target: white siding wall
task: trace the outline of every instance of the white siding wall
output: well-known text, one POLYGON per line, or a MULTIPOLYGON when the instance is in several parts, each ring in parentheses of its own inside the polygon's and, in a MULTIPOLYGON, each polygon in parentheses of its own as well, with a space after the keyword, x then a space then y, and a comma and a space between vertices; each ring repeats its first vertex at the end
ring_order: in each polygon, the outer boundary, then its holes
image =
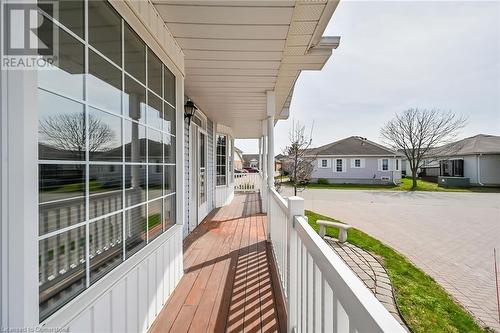
POLYGON ((44 323, 46 327, 68 327, 70 332, 146 332, 154 321, 156 317, 167 301, 183 274, 182 235, 181 226, 176 225, 157 238, 144 249, 126 261, 84 293, 57 312, 44 323))

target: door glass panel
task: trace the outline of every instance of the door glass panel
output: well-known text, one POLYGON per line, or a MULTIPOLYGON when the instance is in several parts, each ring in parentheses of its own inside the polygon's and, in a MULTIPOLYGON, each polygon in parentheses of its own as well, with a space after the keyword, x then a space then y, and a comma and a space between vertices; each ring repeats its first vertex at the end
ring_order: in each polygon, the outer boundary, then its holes
POLYGON ((199 197, 200 203, 198 204, 202 204, 206 202, 206 166, 205 162, 206 156, 206 142, 205 138, 206 138, 205 134, 204 134, 200 132, 199 135, 200 140, 199 143, 199 197))

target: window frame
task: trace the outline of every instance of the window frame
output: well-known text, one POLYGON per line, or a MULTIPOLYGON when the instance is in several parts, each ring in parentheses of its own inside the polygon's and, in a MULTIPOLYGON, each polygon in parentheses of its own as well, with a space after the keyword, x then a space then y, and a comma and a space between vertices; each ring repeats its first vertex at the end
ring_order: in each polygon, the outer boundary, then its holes
POLYGON ((382 158, 381 161, 381 171, 389 171, 389 159, 387 158, 382 158), (388 162, 385 164, 384 166, 384 162, 388 162))
POLYGON ((327 168, 328 166, 328 160, 326 159, 322 159, 321 162, 321 167, 323 168, 327 168))
MULTIPOLYGON (((42 241, 60 235, 65 237, 67 233, 82 227, 87 229, 91 226, 106 225, 106 229, 111 226, 106 220, 115 216, 121 216, 123 250, 122 251, 123 257, 118 264, 104 274, 100 276, 89 267, 92 259, 97 257, 90 257, 90 244, 95 243, 96 239, 90 234, 83 233, 83 237, 73 239, 73 241, 67 236, 70 245, 80 244, 83 238, 85 262, 77 265, 84 270, 83 290, 62 299, 60 306, 48 307, 46 312, 43 316, 39 316, 39 322, 43 322, 57 313, 69 302, 81 296, 83 292, 92 287, 94 283, 110 273, 127 261, 125 248, 125 244, 128 238, 124 237, 126 228, 126 213, 138 207, 145 207, 146 221, 149 221, 149 205, 160 202, 160 212, 161 234, 163 234, 178 222, 177 209, 178 203, 177 190, 180 180, 176 169, 182 157, 176 154, 172 163, 167 163, 162 160, 161 166, 163 178, 166 169, 165 165, 174 165, 173 175, 175 187, 171 193, 167 193, 162 185, 160 197, 149 199, 148 178, 151 166, 157 166, 156 161, 149 161, 148 146, 146 141, 145 160, 140 163, 127 161, 125 157, 125 149, 122 150, 120 161, 96 161, 89 158, 88 140, 86 136, 86 158, 76 164, 85 166, 86 170, 84 174, 85 180, 84 184, 86 204, 84 218, 84 222, 58 229, 52 232, 46 232, 37 236, 35 246, 39 248, 42 241), (139 165, 141 172, 146 172, 145 187, 144 191, 146 199, 137 204, 128 206, 123 202, 120 209, 93 217, 89 215, 89 191, 91 178, 89 172, 90 166, 112 166, 113 170, 117 166, 122 169, 120 180, 125 180, 125 172, 126 166, 133 166, 139 165), (168 200, 171 202, 170 212, 173 212, 173 222, 167 229, 164 216, 166 209, 164 202, 168 200), (94 276, 99 278, 93 280, 94 276)), ((147 44, 146 39, 142 38, 136 30, 131 25, 131 28, 145 45, 146 80, 144 84, 138 81, 133 76, 129 76, 141 85, 145 90, 144 108, 148 105, 148 96, 151 92, 162 100, 162 113, 165 103, 173 108, 175 116, 172 126, 174 130, 167 131, 163 124, 160 130, 163 143, 163 133, 175 138, 177 129, 177 108, 176 101, 166 100, 164 87, 162 87, 161 97, 147 86, 148 54, 152 53, 161 60, 162 72, 162 83, 164 79, 164 73, 168 70, 171 75, 173 84, 171 94, 177 99, 178 84, 181 82, 168 66, 168 62, 162 61, 147 44)), ((123 96, 125 89, 125 78, 128 74, 125 68, 124 57, 124 26, 127 22, 123 16, 117 13, 120 19, 121 29, 121 64, 117 64, 107 57, 94 46, 88 42, 89 35, 84 38, 78 36, 67 27, 57 23, 58 28, 67 33, 82 44, 85 52, 85 75, 89 75, 89 53, 93 52, 115 68, 121 72, 121 95, 123 96)), ((124 128, 126 120, 139 124, 124 114, 123 98, 119 106, 114 106, 110 109, 90 102, 88 96, 78 99, 54 90, 48 90, 36 85, 35 91, 43 90, 51 94, 80 103, 83 107, 86 119, 86 134, 88 130, 88 116, 91 108, 120 118, 120 136, 122 147, 125 147, 124 136, 124 128)), ((53 159, 35 159, 36 166, 57 164, 66 165, 74 164, 74 160, 64 161, 53 159)), ((51 261, 58 260, 61 243, 56 243, 54 247, 48 250, 53 251, 51 261)), ((149 245, 150 241, 149 237, 150 231, 146 222, 145 245, 131 255, 139 253, 149 245)), ((37 282, 47 283, 53 280, 44 281, 40 278, 41 270, 48 267, 41 263, 37 268, 37 282)), ((145 138, 148 139, 149 131, 159 129, 147 123, 140 125, 145 127, 145 138)), ((85 14, 84 21, 84 27, 87 31, 89 27, 89 17, 85 14)), ((126 185, 122 183, 121 198, 125 198, 126 185)), ((173 148, 176 153, 181 140, 176 140, 173 148)), ((113 5, 106 1, 102 1, 112 10, 116 11, 113 5)), ((71 247, 66 246, 64 254, 69 256, 71 247)), ((84 81, 84 91, 88 90, 88 80, 84 81)), ((85 0, 84 7, 87 13, 89 1, 85 0)), ((38 314, 42 315, 42 309, 38 303, 38 314)), ((66 272, 62 273, 58 271, 57 276, 63 277, 66 272)), ((37 215, 37 225, 40 225, 39 217, 37 215)), ((41 207, 37 205, 37 213, 41 207)), ((118 230, 113 226, 110 230, 118 230)), ((37 194, 40 188, 37 184, 37 194)), ((67 290, 63 288, 58 292, 67 290)), ((35 110, 39 113, 39 107, 35 110)), ((164 154, 162 150, 162 159, 164 154)))
POLYGON ((216 187, 226 187, 229 185, 228 178, 228 145, 229 135, 225 133, 221 133, 217 132, 215 136, 216 145, 215 154, 216 159, 215 162, 215 177, 216 177, 215 181, 216 187), (225 141, 224 150, 225 161, 224 165, 220 164, 219 163, 219 157, 224 155, 219 155, 219 137, 225 137, 225 141), (225 169, 225 174, 221 175, 218 173, 219 167, 224 167, 225 169), (224 175, 224 184, 219 184, 219 177, 220 177, 224 175))
POLYGON ((335 165, 334 169, 336 173, 340 173, 344 172, 344 159, 340 158, 336 158, 335 161, 335 165), (339 160, 340 162, 340 172, 339 169, 339 160))

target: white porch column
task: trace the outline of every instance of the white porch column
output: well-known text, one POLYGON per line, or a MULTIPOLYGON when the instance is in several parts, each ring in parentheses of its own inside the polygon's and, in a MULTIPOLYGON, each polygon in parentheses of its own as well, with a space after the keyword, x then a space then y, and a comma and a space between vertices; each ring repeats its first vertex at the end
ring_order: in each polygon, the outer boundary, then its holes
POLYGON ((267 143, 267 181, 269 194, 267 202, 268 209, 267 210, 268 216, 267 220, 268 228, 268 232, 267 239, 270 240, 271 228, 271 215, 270 196, 270 192, 274 187, 274 118, 276 107, 276 100, 274 91, 266 91, 267 107, 267 134, 268 138, 267 143))
POLYGON ((263 189, 261 193, 261 200, 262 198, 261 208, 263 213, 267 213, 268 196, 267 183, 267 152, 266 154, 267 148, 266 141, 267 125, 265 120, 263 120, 262 123, 262 131, 264 135, 262 137, 262 164, 261 168, 262 172, 262 187, 263 189))

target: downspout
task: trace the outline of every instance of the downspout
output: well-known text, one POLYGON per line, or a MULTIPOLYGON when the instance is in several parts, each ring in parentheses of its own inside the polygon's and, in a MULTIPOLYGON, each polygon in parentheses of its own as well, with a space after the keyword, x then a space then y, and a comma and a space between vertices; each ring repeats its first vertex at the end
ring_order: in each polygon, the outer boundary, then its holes
POLYGON ((484 186, 485 185, 481 182, 481 178, 480 163, 480 158, 482 155, 483 154, 478 154, 477 157, 477 179, 478 183, 480 186, 484 186))

